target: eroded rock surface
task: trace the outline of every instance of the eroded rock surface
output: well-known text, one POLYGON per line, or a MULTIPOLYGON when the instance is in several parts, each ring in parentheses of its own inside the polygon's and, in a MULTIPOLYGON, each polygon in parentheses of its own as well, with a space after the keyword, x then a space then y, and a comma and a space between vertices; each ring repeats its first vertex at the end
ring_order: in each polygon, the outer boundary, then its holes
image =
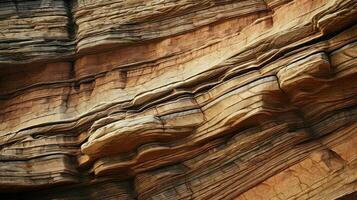
POLYGON ((0 199, 214 199, 261 200, 310 199, 355 199, 357 189, 357 2, 352 0, 141 0, 30 0, 0 0, 0 199))

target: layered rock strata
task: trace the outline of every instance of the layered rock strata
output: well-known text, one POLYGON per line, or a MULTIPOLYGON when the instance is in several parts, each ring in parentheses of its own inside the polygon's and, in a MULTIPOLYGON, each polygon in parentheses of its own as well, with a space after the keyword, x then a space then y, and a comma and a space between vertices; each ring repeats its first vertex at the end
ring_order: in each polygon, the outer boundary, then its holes
POLYGON ((0 199, 235 199, 239 200, 292 199, 355 199, 357 190, 357 39, 357 2, 353 0, 165 0, 125 0, 76 0, 72 1, 58 0, 0 1, 0 199))

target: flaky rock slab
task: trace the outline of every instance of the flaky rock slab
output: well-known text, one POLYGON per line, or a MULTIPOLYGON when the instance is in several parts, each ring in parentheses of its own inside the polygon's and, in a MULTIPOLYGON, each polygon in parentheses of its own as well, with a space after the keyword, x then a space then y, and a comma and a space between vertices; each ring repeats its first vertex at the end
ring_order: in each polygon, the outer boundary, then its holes
POLYGON ((235 199, 239 200, 316 199, 354 199, 357 189, 357 67, 357 25, 357 2, 353 0, 218 0, 195 1, 191 0, 133 0, 127 1, 57 0, 0 1, 0 199, 103 199, 235 199))

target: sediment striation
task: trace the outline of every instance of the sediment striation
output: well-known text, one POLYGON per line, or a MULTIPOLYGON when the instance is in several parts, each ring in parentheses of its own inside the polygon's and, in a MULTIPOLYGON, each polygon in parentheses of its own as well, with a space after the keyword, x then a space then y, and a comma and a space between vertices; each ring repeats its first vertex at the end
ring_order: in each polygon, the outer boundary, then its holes
POLYGON ((0 6, 0 199, 206 199, 273 200, 300 199, 305 200, 356 199, 357 186, 357 2, 353 0, 101 0, 16 0, 2 0, 0 6))

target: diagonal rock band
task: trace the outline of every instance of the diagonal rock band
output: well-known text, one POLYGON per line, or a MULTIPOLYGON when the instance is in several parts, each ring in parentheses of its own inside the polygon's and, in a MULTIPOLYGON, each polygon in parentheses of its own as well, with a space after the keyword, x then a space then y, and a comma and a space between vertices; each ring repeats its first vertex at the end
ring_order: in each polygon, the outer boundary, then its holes
POLYGON ((172 199, 301 200, 353 200, 357 198, 357 25, 357 2, 353 0, 207 0, 203 1, 181 0, 72 0, 5 0, 0 2, 0 199, 72 199, 138 199, 143 200, 172 199))

